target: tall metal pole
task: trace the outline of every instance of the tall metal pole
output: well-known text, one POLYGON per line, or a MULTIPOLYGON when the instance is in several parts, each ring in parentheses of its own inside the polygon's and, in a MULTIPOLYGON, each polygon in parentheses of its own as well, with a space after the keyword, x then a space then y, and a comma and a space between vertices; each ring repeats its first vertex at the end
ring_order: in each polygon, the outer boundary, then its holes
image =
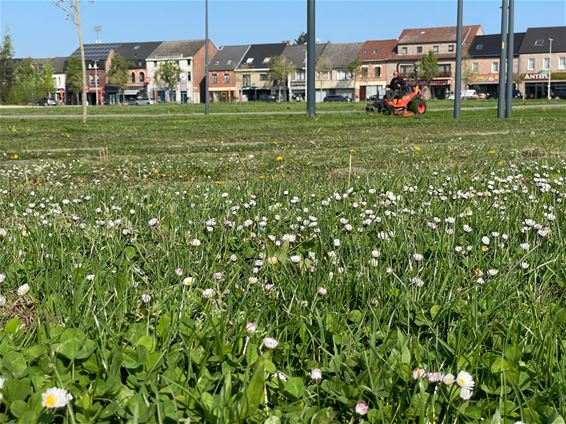
POLYGON ((205 0, 205 115, 209 115, 209 42, 208 21, 208 0, 205 0))
POLYGON ((507 0, 502 0, 501 13, 501 47, 499 65, 498 97, 498 107, 497 118, 504 118, 505 114, 505 72, 506 50, 507 26, 507 12, 508 6, 507 0))
POLYGON ((507 70, 506 93, 506 98, 505 117, 509 119, 512 115, 512 102, 514 85, 513 87, 513 68, 514 46, 514 4, 515 0, 509 0, 508 15, 508 25, 507 48, 507 70))
POLYGON ((315 17, 315 0, 307 0, 307 94, 307 116, 311 117, 315 117, 315 104, 316 100, 315 85, 316 55, 315 17))
POLYGON ((456 57, 456 66, 454 98, 454 118, 458 119, 461 115, 461 89, 462 67, 462 38, 463 16, 463 0, 458 0, 457 9, 457 24, 456 57))
POLYGON ((551 78, 552 58, 552 46, 553 38, 549 38, 550 45, 549 48, 549 64, 548 75, 548 79, 547 96, 548 100, 551 100, 551 78))

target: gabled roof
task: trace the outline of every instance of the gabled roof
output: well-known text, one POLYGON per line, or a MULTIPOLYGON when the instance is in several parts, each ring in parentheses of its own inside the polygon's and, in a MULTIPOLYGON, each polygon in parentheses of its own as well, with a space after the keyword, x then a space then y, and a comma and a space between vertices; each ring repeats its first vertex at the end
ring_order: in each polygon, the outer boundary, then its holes
POLYGON ((250 45, 238 45, 234 46, 221 46, 218 50, 216 54, 209 64, 209 71, 225 71, 234 70, 239 65, 246 53, 250 47, 250 45))
POLYGON ((325 60, 332 69, 345 69, 358 58, 358 55, 363 43, 339 43, 341 44, 328 43, 324 49, 320 58, 321 60, 325 60))
POLYGON ((66 62, 67 58, 63 57, 56 57, 54 58, 53 58, 51 63, 53 70, 53 74, 61 74, 65 73, 66 66, 66 62))
MULTIPOLYGON (((283 51, 282 55, 290 60, 293 65, 297 68, 306 68, 306 45, 290 45, 285 47, 283 51)), ((316 61, 320 57, 326 45, 327 44, 316 44, 316 61)))
POLYGON ((173 57, 193 57, 205 44, 205 39, 200 39, 198 40, 190 40, 168 41, 162 42, 154 51, 149 54, 147 58, 156 58, 154 59, 173 57))
MULTIPOLYGON (((106 60, 111 50, 116 50, 122 43, 99 43, 95 44, 84 44, 85 56, 85 61, 102 60, 106 60)), ((70 57, 80 57, 80 48, 77 48, 71 55, 70 57)))
MULTIPOLYGON (((447 27, 415 28, 413 29, 404 29, 399 38, 399 44, 410 44, 444 42, 456 42, 457 28, 456 26, 449 26, 447 27)), ((470 26, 463 26, 463 30, 462 35, 464 44, 469 44, 476 35, 477 34, 482 32, 480 25, 474 25, 470 26)))
MULTIPOLYGON (((471 45, 468 51, 469 56, 477 58, 486 57, 499 57, 501 49, 501 34, 493 34, 491 35, 484 35, 476 36, 471 45)), ((525 33, 515 33, 513 44, 514 55, 517 56, 525 35, 525 33)))
POLYGON ((281 56, 287 44, 285 43, 274 43, 270 44, 252 44, 245 55, 239 67, 243 69, 264 69, 269 68, 269 59, 272 57, 281 56))
POLYGON ((519 51, 520 54, 545 53, 549 53, 550 43, 549 38, 553 38, 552 47, 552 52, 566 52, 566 26, 559 27, 528 28, 519 51))
POLYGON ((129 62, 136 67, 139 66, 138 62, 143 60, 143 67, 145 67, 145 61, 152 52, 159 47, 162 42, 160 40, 155 42, 138 42, 124 43, 119 46, 114 52, 125 58, 129 62))
POLYGON ((388 40, 370 40, 365 42, 362 46, 359 53, 358 58, 363 61, 372 61, 387 60, 395 55, 395 48, 397 44, 397 39, 390 39, 388 40))

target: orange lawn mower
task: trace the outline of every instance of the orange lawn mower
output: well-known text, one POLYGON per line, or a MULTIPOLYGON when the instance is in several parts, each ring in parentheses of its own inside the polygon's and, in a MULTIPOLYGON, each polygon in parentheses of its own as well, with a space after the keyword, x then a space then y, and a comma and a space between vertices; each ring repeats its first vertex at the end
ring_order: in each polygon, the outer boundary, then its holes
POLYGON ((419 85, 417 68, 415 66, 415 81, 414 86, 408 86, 403 93, 393 96, 392 95, 380 97, 376 96, 375 101, 366 107, 366 111, 371 112, 375 111, 390 115, 405 116, 412 116, 426 114, 427 106, 419 85))

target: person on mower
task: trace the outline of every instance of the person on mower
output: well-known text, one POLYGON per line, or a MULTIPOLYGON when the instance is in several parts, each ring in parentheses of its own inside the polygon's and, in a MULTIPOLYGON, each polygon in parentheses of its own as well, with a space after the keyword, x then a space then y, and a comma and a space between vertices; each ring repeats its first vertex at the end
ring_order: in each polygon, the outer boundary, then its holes
POLYGON ((386 94, 387 99, 391 100, 397 98, 403 97, 406 87, 406 83, 404 79, 400 75, 398 71, 394 71, 393 75, 393 79, 391 81, 389 85, 389 89, 386 94))

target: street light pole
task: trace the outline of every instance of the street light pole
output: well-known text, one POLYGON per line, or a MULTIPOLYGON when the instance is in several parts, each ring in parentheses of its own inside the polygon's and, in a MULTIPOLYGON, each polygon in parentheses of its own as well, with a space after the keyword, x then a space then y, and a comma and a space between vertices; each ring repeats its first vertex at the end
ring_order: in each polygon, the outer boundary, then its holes
POLYGON ((307 0, 307 93, 307 117, 315 117, 315 104, 316 100, 315 85, 316 55, 315 17, 315 0, 307 0))
POLYGON ((508 24, 507 47, 507 70, 506 93, 505 118, 510 118, 512 115, 512 106, 513 90, 514 86, 513 81, 513 70, 514 48, 514 0, 509 0, 508 11, 508 24))
POLYGON ((463 15, 463 0, 458 0, 457 9, 457 24, 456 57, 456 70, 455 79, 454 102, 454 118, 458 119, 461 115, 461 88, 462 66, 462 37, 463 15))
POLYGON ((208 0, 205 0, 205 115, 209 114, 209 65, 209 43, 208 20, 208 0))
POLYGON ((100 105, 99 104, 99 100, 98 83, 98 76, 97 71, 98 69, 97 62, 95 59, 94 64, 94 66, 93 67, 95 71, 95 76, 94 80, 95 84, 95 90, 96 106, 100 105))
POLYGON ((549 59, 548 78, 547 97, 549 101, 551 98, 551 78, 552 58, 552 46, 553 38, 549 38, 550 45, 549 48, 549 59))
POLYGON ((497 118, 505 118, 505 90, 506 86, 505 79, 506 71, 505 67, 506 55, 507 29, 507 20, 508 4, 507 0, 502 0, 501 13, 501 47, 499 65, 498 101, 498 107, 497 118))

